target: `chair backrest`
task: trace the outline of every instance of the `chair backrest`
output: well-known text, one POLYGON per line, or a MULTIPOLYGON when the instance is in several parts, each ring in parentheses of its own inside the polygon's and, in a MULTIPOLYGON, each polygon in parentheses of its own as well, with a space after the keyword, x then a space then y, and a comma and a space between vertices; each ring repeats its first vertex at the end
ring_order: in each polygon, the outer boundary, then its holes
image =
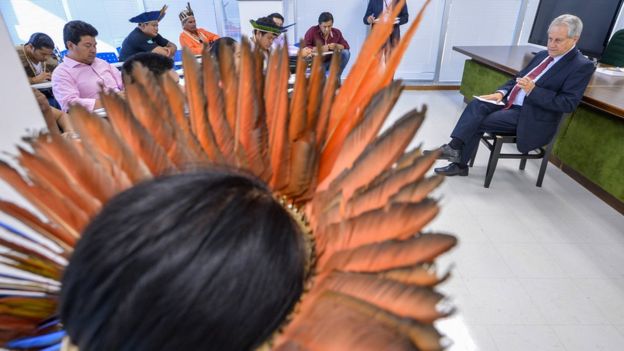
POLYGON ((119 47, 117 47, 116 49, 118 56, 121 52, 121 46, 119 47))
POLYGON ((117 56, 118 55, 113 52, 104 52, 100 53, 97 53, 96 56, 97 57, 108 62, 108 63, 112 63, 119 62, 119 60, 117 56))
POLYGON ((610 40, 599 62, 606 64, 618 67, 624 67, 624 29, 621 29, 614 34, 610 40))

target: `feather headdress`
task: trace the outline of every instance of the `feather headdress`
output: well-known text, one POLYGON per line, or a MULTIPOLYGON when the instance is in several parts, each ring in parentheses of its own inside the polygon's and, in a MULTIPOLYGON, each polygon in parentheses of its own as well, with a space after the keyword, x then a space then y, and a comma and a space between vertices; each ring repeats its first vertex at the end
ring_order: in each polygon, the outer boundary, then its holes
MULTIPOLYGON (((391 79, 423 15, 424 6, 386 64, 381 64, 380 54, 360 55, 342 86, 338 91, 338 55, 334 55, 329 74, 326 78, 319 56, 313 61, 310 76, 306 79, 304 61, 300 58, 293 93, 289 94, 287 50, 279 48, 271 53, 265 73, 261 56, 251 50, 247 41, 242 42, 240 69, 235 69, 232 53, 224 49, 217 63, 205 50, 201 67, 187 50, 183 55, 186 93, 168 77, 158 81, 145 70, 133 70, 134 83, 126 86, 127 101, 114 94, 101 93, 109 123, 76 106, 70 112, 81 139, 78 143, 52 134, 27 139, 33 151, 20 147, 17 158, 22 170, 0 162, 0 176, 23 196, 44 216, 45 220, 12 202, 0 201, 0 210, 15 218, 46 239, 40 239, 3 224, 4 235, 0 237, 2 263, 15 269, 0 278, 0 339, 4 343, 18 337, 30 336, 7 344, 11 348, 44 348, 59 342, 63 336, 55 316, 62 272, 83 229, 114 194, 160 174, 183 171, 188 164, 223 165, 245 168, 270 185, 276 195, 303 209, 315 240, 316 256, 309 288, 292 319, 270 346, 275 349, 340 350, 418 349, 425 350, 442 349, 441 337, 432 322, 451 313, 443 296, 433 288, 449 274, 437 275, 434 259, 457 244, 453 236, 437 233, 422 233, 423 227, 438 213, 438 204, 427 195, 440 184, 442 178, 424 176, 438 155, 420 156, 419 150, 405 151, 423 120, 426 108, 410 111, 384 132, 379 133, 403 88, 391 79)), ((380 21, 362 47, 362 53, 380 53, 393 27, 394 12, 380 21)), ((391 11, 398 12, 405 1, 400 1, 391 11)))

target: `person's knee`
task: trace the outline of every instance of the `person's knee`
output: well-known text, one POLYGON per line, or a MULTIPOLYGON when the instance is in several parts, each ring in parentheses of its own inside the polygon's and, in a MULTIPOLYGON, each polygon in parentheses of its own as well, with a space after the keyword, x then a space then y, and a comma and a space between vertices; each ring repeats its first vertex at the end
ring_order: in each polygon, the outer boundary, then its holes
POLYGON ((347 49, 345 49, 341 51, 341 58, 343 65, 346 65, 348 62, 350 58, 350 51, 347 49))

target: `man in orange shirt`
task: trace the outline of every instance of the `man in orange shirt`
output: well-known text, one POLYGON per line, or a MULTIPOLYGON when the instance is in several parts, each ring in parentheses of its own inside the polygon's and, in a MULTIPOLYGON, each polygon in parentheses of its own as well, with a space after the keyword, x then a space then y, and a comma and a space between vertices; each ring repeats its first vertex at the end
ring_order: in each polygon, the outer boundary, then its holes
POLYGON ((220 37, 216 34, 212 33, 202 28, 197 28, 195 17, 189 3, 187 3, 187 8, 180 13, 179 16, 183 29, 182 33, 180 34, 179 39, 181 46, 189 48, 193 54, 200 55, 204 45, 211 46, 214 41, 220 37))

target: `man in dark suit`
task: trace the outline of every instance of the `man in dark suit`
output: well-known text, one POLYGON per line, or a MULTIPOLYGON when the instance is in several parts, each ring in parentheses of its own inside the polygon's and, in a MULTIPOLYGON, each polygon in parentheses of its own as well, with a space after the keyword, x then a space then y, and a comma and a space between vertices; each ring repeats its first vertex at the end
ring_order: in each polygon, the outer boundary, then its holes
MULTIPOLYGON (((367 9, 363 18, 364 25, 373 25, 379 18, 386 9, 391 7, 399 1, 397 0, 369 0, 368 3, 367 9)), ((400 40, 400 31, 399 26, 408 22, 408 13, 407 4, 405 4, 401 10, 395 22, 392 34, 388 41, 387 48, 390 49, 400 40)))
POLYGON ((436 174, 468 176, 467 165, 484 132, 499 132, 515 133, 517 137, 517 149, 524 153, 545 145, 553 138, 562 115, 574 111, 581 99, 595 68, 592 62, 581 54, 576 45, 582 30, 582 22, 578 17, 566 14, 554 19, 549 26, 547 50, 538 53, 523 70, 492 94, 482 96, 470 102, 460 117, 451 135, 452 140, 447 144, 442 145, 440 158, 452 161, 449 165, 435 169, 436 174))

